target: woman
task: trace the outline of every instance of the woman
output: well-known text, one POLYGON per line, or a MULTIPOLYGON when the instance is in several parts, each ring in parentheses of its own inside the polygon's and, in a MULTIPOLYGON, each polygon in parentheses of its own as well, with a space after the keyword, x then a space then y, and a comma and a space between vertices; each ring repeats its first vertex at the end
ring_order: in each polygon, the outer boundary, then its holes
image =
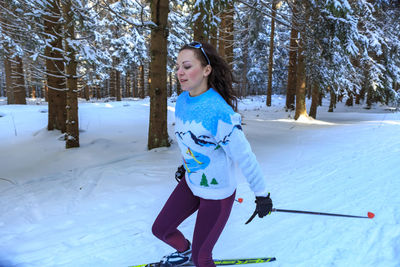
POLYGON ((177 76, 184 92, 177 98, 175 113, 176 118, 175 131, 176 138, 182 155, 185 176, 179 183, 167 201, 154 223, 152 230, 154 235, 178 251, 164 257, 161 261, 161 266, 178 266, 189 262, 200 267, 215 266, 212 257, 212 251, 229 217, 235 197, 237 183, 234 171, 235 162, 239 165, 256 196, 256 210, 254 215, 258 214, 260 218, 270 213, 272 209, 272 202, 269 196, 263 174, 252 150, 242 131, 240 114, 236 113, 236 99, 233 94, 232 85, 232 74, 228 65, 218 54, 214 47, 206 43, 193 42, 182 47, 177 57, 177 76), (196 211, 198 211, 193 237, 192 245, 176 227, 196 211))

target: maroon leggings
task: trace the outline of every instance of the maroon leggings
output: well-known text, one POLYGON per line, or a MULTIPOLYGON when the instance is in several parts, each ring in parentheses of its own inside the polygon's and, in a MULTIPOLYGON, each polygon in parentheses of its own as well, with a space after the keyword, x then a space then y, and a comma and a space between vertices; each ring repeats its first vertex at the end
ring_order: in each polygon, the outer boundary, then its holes
POLYGON ((177 250, 181 252, 186 250, 188 246, 186 239, 183 235, 177 228, 180 224, 197 210, 198 212, 193 236, 192 249, 192 260, 197 267, 205 267, 216 266, 213 261, 212 256, 212 252, 213 248, 225 226, 230 214, 235 197, 235 191, 229 198, 218 200, 213 200, 205 199, 195 196, 190 189, 183 178, 169 198, 160 212, 153 225, 152 230, 154 235, 177 250))

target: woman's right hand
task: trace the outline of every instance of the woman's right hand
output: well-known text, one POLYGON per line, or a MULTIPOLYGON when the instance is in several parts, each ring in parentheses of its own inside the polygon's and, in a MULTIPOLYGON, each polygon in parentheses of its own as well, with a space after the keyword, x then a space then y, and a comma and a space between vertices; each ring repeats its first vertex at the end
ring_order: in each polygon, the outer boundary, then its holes
POLYGON ((265 216, 270 214, 273 209, 273 205, 272 201, 270 197, 270 193, 267 193, 269 194, 265 197, 263 197, 257 196, 255 201, 256 205, 256 208, 254 212, 247 222, 245 223, 247 224, 251 222, 257 214, 261 218, 265 216))
POLYGON ((179 166, 175 174, 175 178, 179 184, 179 182, 180 182, 182 178, 184 178, 186 170, 185 169, 183 165, 179 166))

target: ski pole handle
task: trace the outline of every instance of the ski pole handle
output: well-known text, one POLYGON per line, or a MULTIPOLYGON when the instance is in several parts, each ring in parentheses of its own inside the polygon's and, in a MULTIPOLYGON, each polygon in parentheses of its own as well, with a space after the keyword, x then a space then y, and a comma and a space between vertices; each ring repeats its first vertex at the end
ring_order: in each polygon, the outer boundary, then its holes
POLYGON ((273 208, 272 211, 273 212, 282 212, 293 213, 308 214, 315 215, 334 216, 342 217, 359 218, 366 218, 370 219, 374 218, 375 214, 371 212, 368 212, 367 216, 360 216, 354 215, 340 214, 328 213, 320 212, 306 211, 296 210, 278 209, 273 208))

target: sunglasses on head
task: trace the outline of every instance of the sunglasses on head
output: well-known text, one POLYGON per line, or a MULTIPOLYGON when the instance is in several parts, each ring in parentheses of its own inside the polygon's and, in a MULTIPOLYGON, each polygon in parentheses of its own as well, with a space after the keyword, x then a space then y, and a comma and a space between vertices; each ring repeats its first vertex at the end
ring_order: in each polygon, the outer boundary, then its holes
POLYGON ((194 48, 201 49, 202 52, 207 61, 208 65, 212 65, 210 63, 210 61, 208 57, 203 48, 202 44, 199 42, 195 42, 197 41, 193 42, 192 42, 188 44, 188 46, 194 48))

